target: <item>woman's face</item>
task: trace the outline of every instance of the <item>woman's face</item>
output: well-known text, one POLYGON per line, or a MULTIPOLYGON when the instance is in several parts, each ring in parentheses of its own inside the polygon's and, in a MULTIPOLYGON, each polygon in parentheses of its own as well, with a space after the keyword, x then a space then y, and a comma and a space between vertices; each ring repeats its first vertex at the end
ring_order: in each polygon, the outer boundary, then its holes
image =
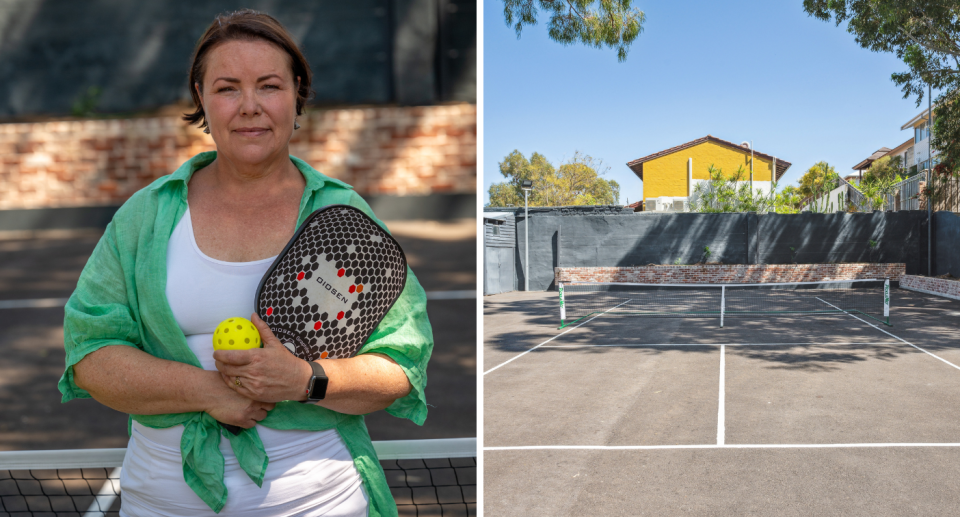
POLYGON ((292 134, 296 112, 296 92, 298 78, 293 78, 290 57, 277 46, 262 40, 228 41, 217 46, 206 55, 206 68, 200 90, 205 117, 219 154, 242 163, 259 164, 281 153, 285 156, 288 152, 287 147, 292 134))

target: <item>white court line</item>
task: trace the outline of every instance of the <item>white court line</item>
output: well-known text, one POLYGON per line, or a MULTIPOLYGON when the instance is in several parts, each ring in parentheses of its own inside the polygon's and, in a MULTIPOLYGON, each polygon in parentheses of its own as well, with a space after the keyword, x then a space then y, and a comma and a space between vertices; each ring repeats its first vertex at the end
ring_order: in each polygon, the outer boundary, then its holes
POLYGON ((32 299, 10 300, 0 300, 0 309, 36 308, 42 308, 63 307, 69 298, 46 298, 44 299, 32 299))
POLYGON ((629 445, 618 446, 583 445, 565 446, 561 445, 549 446, 525 446, 483 447, 483 451, 555 450, 663 450, 686 449, 814 449, 823 448, 827 449, 838 448, 919 448, 923 447, 942 448, 960 447, 960 443, 849 443, 847 444, 747 444, 665 445, 633 446, 629 445))
POLYGON ((897 344, 892 342, 848 342, 838 343, 820 342, 812 343, 808 342, 806 343, 672 343, 652 344, 634 343, 612 344, 601 345, 595 344, 548 345, 544 345, 542 348, 579 348, 602 347, 705 347, 728 346, 734 347, 739 346, 829 346, 866 345, 884 345, 897 344))
POLYGON ((563 332, 549 339, 498 365, 486 371, 483 375, 485 375, 517 359, 530 352, 563 335, 584 325, 610 311, 632 300, 630 298, 622 303, 587 320, 582 323, 563 332))
POLYGON ((722 345, 720 349, 720 366, 719 389, 718 423, 717 436, 717 445, 724 445, 725 437, 725 346, 722 345))
POLYGON ((858 320, 869 325, 874 328, 894 338, 931 356, 959 370, 960 370, 960 367, 940 357, 901 338, 879 327, 833 305, 817 297, 818 300, 853 317, 858 320))

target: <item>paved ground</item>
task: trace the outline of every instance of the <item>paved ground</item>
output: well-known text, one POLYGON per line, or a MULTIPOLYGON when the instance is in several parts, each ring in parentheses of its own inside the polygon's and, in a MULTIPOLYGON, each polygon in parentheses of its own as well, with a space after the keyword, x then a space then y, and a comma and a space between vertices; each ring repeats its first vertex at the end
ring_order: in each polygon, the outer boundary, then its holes
MULTIPOLYGON (((0 415, 0 450, 23 450, 122 447, 127 443, 126 415, 111 410, 90 399, 61 404, 56 384, 63 370, 62 308, 36 309, 0 309, 0 415)), ((379 412, 366 418, 374 440, 468 437, 476 434, 476 299, 428 301, 428 311, 433 325, 436 345, 428 372, 427 398, 432 407, 426 425, 420 427, 379 412)), ((99 237, 96 232, 83 234, 74 232, 29 238, 0 238, 0 300, 68 297, 72 291, 81 270, 99 237)), ((411 266, 427 291, 475 290, 475 220, 446 223, 427 221, 405 221, 388 224, 407 253, 411 266)))
POLYGON ((797 318, 729 319, 721 330, 716 319, 642 319, 624 316, 603 316, 576 328, 558 330, 557 293, 512 293, 484 297, 484 467, 486 515, 771 515, 842 515, 955 514, 960 505, 960 302, 894 289, 892 296, 892 327, 872 326, 846 315, 797 318))

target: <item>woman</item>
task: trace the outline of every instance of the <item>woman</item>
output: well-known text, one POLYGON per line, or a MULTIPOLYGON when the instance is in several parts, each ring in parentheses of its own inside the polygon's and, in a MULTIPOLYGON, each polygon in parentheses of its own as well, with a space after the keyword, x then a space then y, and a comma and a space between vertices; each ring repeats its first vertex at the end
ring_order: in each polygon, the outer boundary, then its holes
POLYGON ((289 156, 288 144, 311 88, 310 68, 285 29, 272 17, 249 10, 216 18, 196 47, 189 77, 197 112, 184 116, 211 134, 218 151, 197 155, 174 172, 135 194, 117 213, 91 257, 65 310, 66 370, 60 384, 64 401, 91 396, 109 407, 131 414, 131 436, 122 471, 123 515, 199 515, 223 512, 229 515, 395 515, 397 511, 360 415, 381 409, 421 424, 426 417, 425 370, 433 346, 423 291, 411 271, 402 295, 355 358, 315 361, 330 381, 319 403, 303 403, 317 368, 289 353, 256 315, 252 317, 264 341, 264 349, 212 353, 212 334, 217 324, 228 317, 250 315, 258 282, 299 225, 314 209, 343 202, 373 215, 365 202, 346 184, 319 174, 304 162, 289 156), (224 431, 218 421, 247 429, 236 435, 224 431))

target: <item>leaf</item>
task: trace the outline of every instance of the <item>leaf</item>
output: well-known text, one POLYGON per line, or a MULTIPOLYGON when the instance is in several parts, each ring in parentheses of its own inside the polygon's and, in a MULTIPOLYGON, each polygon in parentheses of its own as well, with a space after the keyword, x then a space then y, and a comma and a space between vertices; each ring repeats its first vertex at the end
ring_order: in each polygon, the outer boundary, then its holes
POLYGON ((519 39, 525 25, 537 25, 543 10, 543 17, 549 17, 547 24, 548 34, 551 39, 563 45, 579 43, 596 48, 607 48, 616 50, 618 62, 625 61, 630 47, 642 31, 645 20, 645 13, 632 6, 632 0, 504 0, 504 18, 507 25, 513 27, 519 39))

